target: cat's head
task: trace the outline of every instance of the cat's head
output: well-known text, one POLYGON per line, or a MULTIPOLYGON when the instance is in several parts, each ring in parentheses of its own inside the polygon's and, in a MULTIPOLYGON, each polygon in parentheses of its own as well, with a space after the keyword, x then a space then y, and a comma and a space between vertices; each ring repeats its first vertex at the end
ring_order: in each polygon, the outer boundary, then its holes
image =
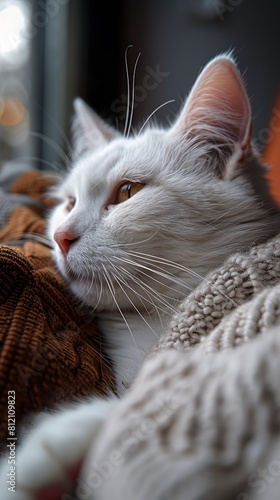
POLYGON ((167 130, 148 126, 138 135, 125 137, 105 123, 79 99, 75 101, 74 143, 75 159, 72 169, 57 189, 56 195, 61 201, 52 214, 49 225, 49 233, 54 242, 54 254, 59 269, 69 281, 71 289, 84 303, 99 309, 149 309, 155 303, 160 310, 168 310, 173 301, 186 295, 210 269, 220 264, 227 255, 273 233, 273 216, 275 209, 269 201, 263 178, 263 170, 256 160, 251 141, 251 113, 249 101, 239 73, 231 57, 226 55, 216 58, 207 65, 198 78, 174 124, 167 130))

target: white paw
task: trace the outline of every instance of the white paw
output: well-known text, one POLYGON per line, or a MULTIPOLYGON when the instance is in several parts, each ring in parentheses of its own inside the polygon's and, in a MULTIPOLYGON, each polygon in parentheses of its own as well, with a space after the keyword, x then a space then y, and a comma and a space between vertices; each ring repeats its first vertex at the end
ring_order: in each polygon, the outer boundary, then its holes
POLYGON ((8 483, 10 467, 7 456, 1 460, 0 481, 0 496, 1 500, 11 499, 18 500, 48 499, 53 500, 60 499, 64 492, 72 492, 75 487, 75 481, 87 452, 105 420, 115 405, 117 400, 100 400, 87 403, 79 404, 71 409, 62 411, 57 414, 48 416, 43 420, 36 429, 32 431, 18 451, 16 449, 15 480, 15 492, 8 489, 11 485, 8 483))

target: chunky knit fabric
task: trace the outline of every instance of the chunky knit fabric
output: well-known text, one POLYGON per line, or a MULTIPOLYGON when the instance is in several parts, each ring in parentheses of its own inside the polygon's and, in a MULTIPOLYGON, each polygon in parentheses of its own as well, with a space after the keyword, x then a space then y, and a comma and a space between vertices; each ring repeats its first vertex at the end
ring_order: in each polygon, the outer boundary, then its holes
POLYGON ((218 269, 209 274, 200 286, 182 302, 173 318, 168 331, 159 341, 154 350, 159 351, 163 349, 174 348, 181 350, 187 350, 194 345, 203 343, 207 345, 208 350, 226 349, 234 347, 264 331, 269 327, 279 322, 280 308, 279 296, 280 290, 280 235, 266 243, 254 247, 246 254, 236 254, 232 256, 218 269))

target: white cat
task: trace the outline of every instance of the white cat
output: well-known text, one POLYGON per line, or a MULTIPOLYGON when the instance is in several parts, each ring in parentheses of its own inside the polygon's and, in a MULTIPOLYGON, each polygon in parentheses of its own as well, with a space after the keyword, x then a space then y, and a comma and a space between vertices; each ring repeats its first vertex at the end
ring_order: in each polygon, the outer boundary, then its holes
MULTIPOLYGON (((264 176, 265 170, 259 163, 251 141, 251 113, 249 101, 239 73, 231 56, 223 55, 210 62, 198 78, 177 120, 168 130, 147 126, 139 135, 124 137, 107 125, 79 99, 75 101, 74 143, 75 159, 73 168, 55 192, 61 202, 50 217, 49 234, 54 241, 54 256, 60 271, 67 280, 73 293, 95 313, 104 338, 105 348, 113 363, 118 393, 122 395, 132 382, 146 356, 159 335, 165 330, 176 304, 195 288, 208 271, 221 264, 228 255, 275 234, 279 225, 279 213, 269 196, 264 176)), ((86 403, 47 419, 29 438, 18 455, 18 495, 12 498, 29 499, 29 494, 43 485, 58 481, 67 487, 67 469, 82 461, 102 423, 118 402, 112 400, 86 403)), ((2 473, 1 480, 1 498, 6 498, 7 486, 2 473)))
POLYGON ((194 288, 206 273, 218 265, 231 253, 269 235, 273 227, 273 214, 269 205, 263 206, 253 189, 252 183, 260 182, 263 189, 263 170, 255 161, 250 141, 251 125, 250 105, 238 73, 229 58, 221 58, 212 62, 202 73, 190 95, 179 118, 168 131, 149 127, 141 134, 127 138, 122 136, 105 124, 79 99, 75 101, 75 155, 77 159, 70 173, 55 194, 62 202, 55 210, 50 220, 49 235, 55 242, 55 258, 59 269, 68 281, 73 292, 84 303, 96 310, 98 322, 106 340, 107 350, 115 367, 118 392, 129 386, 144 357, 163 330, 175 304, 194 288))

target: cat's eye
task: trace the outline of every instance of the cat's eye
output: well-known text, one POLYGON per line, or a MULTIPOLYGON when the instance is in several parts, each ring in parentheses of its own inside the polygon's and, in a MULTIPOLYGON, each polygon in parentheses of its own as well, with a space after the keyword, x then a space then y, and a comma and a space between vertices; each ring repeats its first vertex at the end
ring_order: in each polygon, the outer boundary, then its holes
POLYGON ((65 206, 66 211, 70 212, 74 207, 76 202, 76 200, 73 196, 69 196, 67 197, 67 201, 66 208, 65 206))
POLYGON ((116 198, 116 204, 122 203, 130 198, 140 191, 145 185, 144 183, 132 182, 126 182, 119 187, 117 191, 116 198))

